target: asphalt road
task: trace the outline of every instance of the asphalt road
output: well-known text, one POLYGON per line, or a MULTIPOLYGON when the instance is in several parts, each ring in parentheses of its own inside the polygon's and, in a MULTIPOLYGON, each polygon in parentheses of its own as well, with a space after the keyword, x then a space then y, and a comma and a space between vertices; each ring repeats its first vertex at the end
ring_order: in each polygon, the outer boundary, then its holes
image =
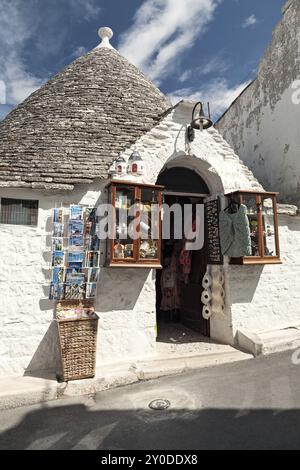
POLYGON ((0 449, 107 449, 111 450, 124 449, 186 450, 197 449, 300 449, 300 365, 293 365, 291 359, 292 351, 263 358, 259 358, 188 373, 140 383, 100 393, 93 397, 84 397, 68 399, 0 412, 0 449), (149 402, 156 398, 167 398, 171 403, 170 409, 162 411, 155 411, 148 408, 149 402))

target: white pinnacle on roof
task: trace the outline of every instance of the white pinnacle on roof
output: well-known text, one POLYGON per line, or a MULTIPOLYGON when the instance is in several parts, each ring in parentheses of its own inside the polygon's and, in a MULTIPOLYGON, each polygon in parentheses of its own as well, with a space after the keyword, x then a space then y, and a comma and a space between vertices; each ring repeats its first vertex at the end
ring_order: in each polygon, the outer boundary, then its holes
POLYGON ((104 47, 114 49, 112 45, 110 44, 110 40, 113 36, 113 32, 111 28, 107 27, 102 27, 98 30, 98 34, 102 41, 101 42, 97 47, 97 48, 104 47))

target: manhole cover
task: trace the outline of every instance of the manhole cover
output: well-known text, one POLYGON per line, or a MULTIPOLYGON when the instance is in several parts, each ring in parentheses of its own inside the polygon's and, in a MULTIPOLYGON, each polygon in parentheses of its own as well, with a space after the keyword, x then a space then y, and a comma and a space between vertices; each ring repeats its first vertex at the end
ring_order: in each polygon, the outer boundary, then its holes
POLYGON ((165 399, 155 399, 149 403, 149 407, 152 409, 157 410, 163 410, 169 408, 171 404, 169 400, 165 399))

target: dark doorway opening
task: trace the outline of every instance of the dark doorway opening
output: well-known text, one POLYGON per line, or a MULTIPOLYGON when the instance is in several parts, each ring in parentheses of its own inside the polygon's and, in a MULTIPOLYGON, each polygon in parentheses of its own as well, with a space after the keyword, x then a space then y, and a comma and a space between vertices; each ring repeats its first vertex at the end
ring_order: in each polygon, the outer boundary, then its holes
MULTIPOLYGON (((162 240, 162 261, 163 269, 157 271, 156 280, 156 301, 158 341, 161 333, 166 331, 166 325, 175 326, 178 332, 181 324, 184 331, 184 339, 187 340, 189 329, 206 337, 210 337, 210 326, 209 321, 203 319, 202 312, 203 305, 201 300, 201 296, 203 291, 202 280, 207 268, 207 245, 206 240, 202 249, 186 253, 185 246, 186 240, 174 238, 174 218, 171 211, 171 223, 170 238, 162 240)), ((203 204, 205 198, 210 194, 205 182, 198 174, 191 170, 179 167, 165 170, 159 177, 157 183, 165 186, 164 203, 168 205, 180 204, 183 209, 184 204, 191 204, 194 210, 196 204, 203 204)))

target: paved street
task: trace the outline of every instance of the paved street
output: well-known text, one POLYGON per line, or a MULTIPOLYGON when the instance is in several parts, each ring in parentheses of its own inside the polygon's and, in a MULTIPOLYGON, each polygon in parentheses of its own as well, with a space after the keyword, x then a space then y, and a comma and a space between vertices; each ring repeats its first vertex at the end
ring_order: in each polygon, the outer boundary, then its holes
POLYGON ((291 361, 291 351, 267 357, 220 366, 177 376, 173 376, 99 393, 96 397, 84 397, 45 403, 33 406, 0 412, 0 449, 169 449, 296 449, 300 448, 300 366, 293 365, 291 361), (165 411, 155 411, 148 408, 149 402, 156 398, 167 398, 171 403, 171 407, 165 411))

